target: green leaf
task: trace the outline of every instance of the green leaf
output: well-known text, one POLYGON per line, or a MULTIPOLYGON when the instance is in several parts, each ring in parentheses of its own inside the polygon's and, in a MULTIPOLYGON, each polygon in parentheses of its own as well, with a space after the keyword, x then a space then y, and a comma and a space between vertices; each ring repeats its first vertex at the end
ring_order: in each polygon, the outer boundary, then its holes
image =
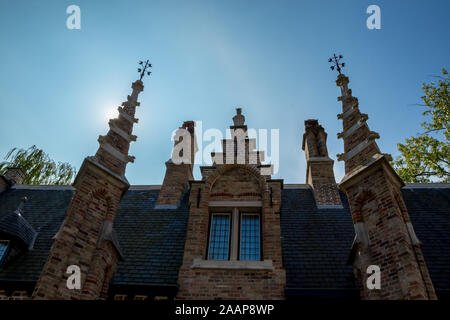
POLYGON ((7 154, 4 161, 0 163, 0 174, 5 174, 7 167, 19 167, 25 172, 26 176, 23 182, 25 184, 52 184, 67 185, 71 184, 75 175, 76 169, 68 163, 60 163, 59 161, 57 165, 43 150, 34 145, 27 149, 19 149, 16 147, 12 148, 7 154))
POLYGON ((421 114, 427 118, 421 125, 426 131, 416 137, 411 137, 406 139, 404 144, 399 143, 398 148, 400 155, 392 163, 400 177, 406 182, 428 182, 435 181, 450 182, 450 149, 449 145, 450 133, 450 109, 449 78, 447 70, 443 68, 438 83, 432 82, 428 84, 424 83, 422 87, 425 95, 421 97, 427 109, 421 114))

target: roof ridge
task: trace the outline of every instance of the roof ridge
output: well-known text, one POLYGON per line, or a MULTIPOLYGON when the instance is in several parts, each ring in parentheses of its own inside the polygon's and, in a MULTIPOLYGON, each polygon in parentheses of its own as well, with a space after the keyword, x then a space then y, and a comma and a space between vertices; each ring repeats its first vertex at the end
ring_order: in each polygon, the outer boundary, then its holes
POLYGON ((408 188, 425 188, 450 188, 450 183, 445 183, 436 182, 432 183, 406 183, 403 189, 408 188))
POLYGON ((19 189, 24 190, 22 189, 29 190, 75 190, 74 186, 68 185, 38 185, 20 184, 16 184, 11 187, 11 189, 19 189))
POLYGON ((283 187, 283 189, 307 189, 311 188, 309 184, 284 184, 283 187))
POLYGON ((161 185, 130 185, 129 190, 159 190, 161 189, 161 185))
MULTIPOLYGON (((38 185, 20 184, 16 184, 11 187, 11 189, 26 190, 75 190, 74 186, 68 185, 38 185)), ((161 189, 161 185, 131 185, 128 190, 157 190, 161 189)))

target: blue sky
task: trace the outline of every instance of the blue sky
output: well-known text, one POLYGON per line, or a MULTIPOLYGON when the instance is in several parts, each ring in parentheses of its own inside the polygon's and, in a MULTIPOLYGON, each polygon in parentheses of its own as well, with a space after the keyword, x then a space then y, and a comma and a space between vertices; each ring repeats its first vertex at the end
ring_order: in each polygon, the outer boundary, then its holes
MULTIPOLYGON (((129 150, 137 159, 127 167, 127 177, 132 184, 161 184, 165 173, 164 162, 169 158, 172 146, 171 133, 185 120, 202 120, 204 129, 215 128, 224 131, 229 126, 236 107, 242 107, 248 126, 253 128, 280 129, 280 169, 274 177, 285 179, 285 183, 304 183, 306 167, 301 142, 305 119, 317 118, 328 133, 328 150, 332 158, 343 151, 343 142, 335 136, 343 127, 335 115, 341 112, 341 105, 336 99, 340 90, 335 86, 336 73, 329 70, 328 57, 334 52, 343 54, 353 94, 359 98, 361 111, 369 115, 369 128, 380 133, 379 144, 383 152, 398 155, 396 143, 420 132, 421 108, 413 105, 420 102, 421 83, 440 73, 442 67, 449 68, 450 1, 300 1, 212 1, 122 1, 74 0, 42 1, 0 0, 0 157, 4 157, 9 149, 15 146, 26 148, 34 144, 43 149, 55 160, 70 163, 79 168, 84 157, 95 154, 98 147, 97 136, 108 131, 108 118, 117 114, 116 109, 131 91, 131 82, 137 78, 137 60, 149 58, 153 64, 152 77, 145 80, 145 89, 141 96, 137 116, 140 120, 133 133, 139 137, 129 150), (376 3, 381 9, 381 30, 369 30, 366 26, 366 7, 376 3), (81 30, 66 29, 66 8, 73 3, 81 8, 81 30)), ((338 181, 343 175, 343 163, 335 161, 335 170, 338 181)), ((197 167, 194 176, 201 178, 197 167)))

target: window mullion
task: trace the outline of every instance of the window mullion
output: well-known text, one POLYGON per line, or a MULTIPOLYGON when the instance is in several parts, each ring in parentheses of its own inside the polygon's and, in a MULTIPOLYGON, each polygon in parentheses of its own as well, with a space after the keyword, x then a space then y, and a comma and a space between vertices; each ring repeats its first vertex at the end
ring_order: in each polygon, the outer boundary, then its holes
POLYGON ((231 241, 230 256, 230 260, 237 260, 238 256, 238 248, 239 228, 239 211, 237 208, 233 208, 232 213, 231 234, 231 241))

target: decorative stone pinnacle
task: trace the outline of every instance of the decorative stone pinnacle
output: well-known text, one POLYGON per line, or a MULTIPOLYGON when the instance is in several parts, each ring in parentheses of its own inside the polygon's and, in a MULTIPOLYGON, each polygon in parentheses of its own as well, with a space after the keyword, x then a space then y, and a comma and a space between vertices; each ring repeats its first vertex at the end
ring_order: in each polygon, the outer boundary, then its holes
POLYGON ((234 126, 244 126, 245 124, 245 116, 242 115, 242 108, 236 108, 236 114, 233 118, 234 126))

